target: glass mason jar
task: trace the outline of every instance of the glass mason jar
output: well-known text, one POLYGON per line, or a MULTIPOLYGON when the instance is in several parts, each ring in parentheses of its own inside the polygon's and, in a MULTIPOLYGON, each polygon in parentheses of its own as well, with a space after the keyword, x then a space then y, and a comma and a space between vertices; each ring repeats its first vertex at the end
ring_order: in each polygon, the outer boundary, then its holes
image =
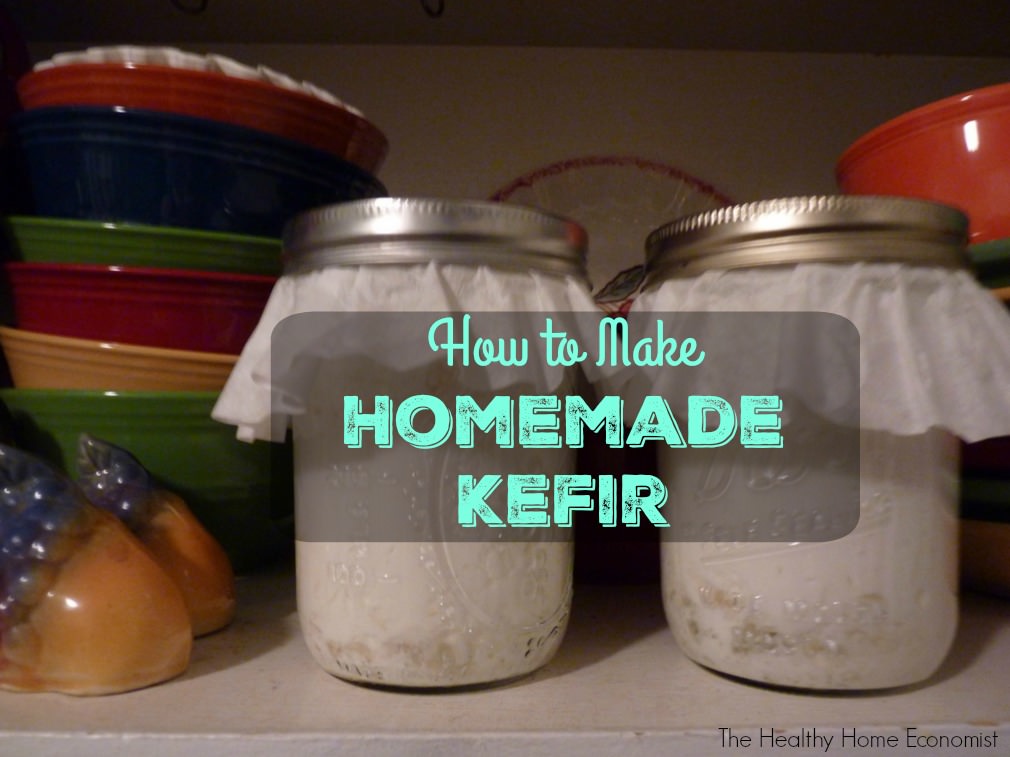
MULTIPOLYGON (((453 367, 428 360, 415 364, 343 356, 329 363, 321 362, 302 414, 292 416, 295 479, 297 602, 302 631, 311 654, 326 671, 345 680, 400 687, 459 687, 508 680, 537 670, 556 654, 566 627, 572 592, 572 543, 569 535, 533 533, 526 542, 507 536, 496 541, 435 539, 438 524, 456 516, 457 472, 507 474, 533 471, 550 476, 574 472, 574 453, 563 449, 502 449, 494 443, 494 435, 476 433, 473 448, 461 448, 449 442, 436 449, 417 449, 397 438, 389 449, 349 448, 344 441, 340 382, 366 387, 363 407, 382 394, 396 406, 420 392, 452 408, 456 395, 464 391, 453 367), (421 535, 399 532, 379 522, 378 511, 407 513, 421 535), (339 534, 318 528, 322 514, 339 510, 346 526, 339 534)), ((569 306, 572 288, 592 303, 584 272, 585 232, 574 223, 529 209, 494 203, 408 199, 384 199, 348 203, 312 211, 295 219, 285 235, 286 276, 311 276, 343 266, 358 270, 354 286, 368 290, 363 301, 360 290, 354 307, 389 313, 408 311, 506 311, 569 306), (425 280, 438 282, 438 291, 423 292, 425 280)), ((328 309, 343 310, 342 292, 334 291, 328 309)), ((480 404, 494 394, 466 390, 480 404)), ((570 391, 570 377, 565 376, 556 393, 570 391)))
MULTIPOLYGON (((666 615, 680 649, 698 664, 741 678, 779 686, 826 690, 857 690, 893 687, 924 681, 937 670, 949 650, 957 627, 958 449, 956 437, 936 426, 912 435, 865 427, 848 430, 858 436, 858 461, 842 484, 816 448, 830 445, 839 431, 826 422, 823 435, 812 434, 810 444, 785 444, 764 458, 775 462, 759 470, 725 448, 689 451, 660 447, 660 475, 670 484, 670 507, 689 507, 705 500, 752 505, 817 501, 830 486, 858 486, 859 518, 853 531, 829 541, 678 541, 675 533, 661 545, 661 582, 666 615)), ((913 200, 855 197, 831 198, 789 198, 748 204, 682 218, 655 231, 649 238, 646 295, 656 298, 653 310, 679 310, 667 288, 667 301, 657 295, 664 282, 719 272, 711 287, 783 286, 782 297, 769 310, 819 309, 792 302, 783 280, 760 277, 807 264, 826 264, 842 276, 863 276, 854 267, 894 263, 957 269, 964 266, 965 217, 951 208, 913 200)), ((902 326, 874 321, 874 338, 884 345, 902 326)), ((915 354, 914 345, 892 344, 887 348, 915 354)), ((860 385, 863 396, 883 387, 860 385)), ((885 275, 903 275, 899 266, 885 275)))

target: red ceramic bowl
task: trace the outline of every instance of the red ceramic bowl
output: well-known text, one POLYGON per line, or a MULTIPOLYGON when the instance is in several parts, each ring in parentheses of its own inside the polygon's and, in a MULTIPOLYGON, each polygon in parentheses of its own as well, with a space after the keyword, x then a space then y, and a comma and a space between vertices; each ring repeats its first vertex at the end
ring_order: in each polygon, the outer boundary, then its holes
POLYGON ((17 82, 18 95, 25 110, 49 107, 100 105, 149 110, 209 119, 266 132, 329 152, 374 174, 384 160, 388 146, 387 139, 379 129, 355 111, 310 95, 262 81, 229 76, 219 73, 166 66, 111 63, 59 65, 32 72, 17 82))
POLYGON ((5 265, 13 297, 15 318, 20 329, 53 335, 163 348, 237 355, 257 324, 275 281, 275 277, 202 271, 109 266, 10 262, 5 265))
POLYGON ((899 195, 931 200, 958 207, 967 213, 970 219, 969 241, 973 244, 1010 237, 1010 83, 976 90, 941 100, 911 111, 881 125, 860 138, 843 153, 836 166, 836 178, 843 192, 856 194, 899 195))

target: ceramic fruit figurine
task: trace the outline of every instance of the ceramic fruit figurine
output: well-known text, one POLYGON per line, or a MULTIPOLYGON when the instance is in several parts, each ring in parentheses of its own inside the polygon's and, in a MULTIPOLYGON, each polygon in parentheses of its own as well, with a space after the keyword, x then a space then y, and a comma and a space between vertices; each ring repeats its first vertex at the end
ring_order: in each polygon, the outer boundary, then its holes
POLYGON ((181 674, 188 665, 192 642, 191 624, 179 589, 148 552, 120 521, 90 504, 74 483, 45 463, 17 449, 0 445, 0 688, 29 691, 53 691, 79 695, 116 693, 155 684, 181 674))
POLYGON ((83 433, 78 444, 78 482, 87 497, 98 507, 115 515, 138 537, 181 590, 191 619, 194 635, 199 636, 222 628, 233 619, 235 607, 234 575, 229 560, 218 542, 206 531, 179 496, 155 486, 148 471, 126 450, 83 433))

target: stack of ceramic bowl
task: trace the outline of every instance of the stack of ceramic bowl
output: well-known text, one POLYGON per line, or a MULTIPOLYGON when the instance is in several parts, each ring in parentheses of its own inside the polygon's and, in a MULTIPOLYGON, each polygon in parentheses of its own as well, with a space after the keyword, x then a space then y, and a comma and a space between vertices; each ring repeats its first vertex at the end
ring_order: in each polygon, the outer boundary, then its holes
POLYGON ((20 388, 49 389, 152 390, 219 391, 260 316, 277 275, 280 246, 276 240, 178 229, 40 217, 20 216, 6 219, 15 258, 4 265, 12 298, 14 327, 0 327, 0 338, 14 385, 20 388), (226 263, 238 270, 220 269, 226 263))
POLYGON ((247 445, 234 440, 234 430, 210 419, 210 411, 244 343, 260 316, 277 275, 280 243, 274 239, 152 226, 21 216, 5 219, 13 257, 4 266, 13 301, 13 327, 0 327, 0 339, 14 387, 0 390, 0 397, 10 414, 5 436, 16 444, 44 456, 73 473, 78 435, 85 431, 130 450, 170 489, 180 494, 225 549, 238 572, 284 555, 290 538, 291 499, 282 481, 290 479, 290 463, 269 445, 247 445))
POLYGON ((222 58, 157 48, 100 48, 61 56, 40 65, 17 83, 24 111, 13 120, 13 132, 31 190, 35 214, 5 219, 13 255, 5 266, 13 307, 0 338, 14 388, 2 390, 14 441, 73 470, 77 435, 85 431, 131 450, 165 486, 180 493, 228 552, 237 571, 246 570, 286 552, 291 542, 290 450, 276 445, 239 443, 232 428, 210 420, 211 407, 259 318, 280 270, 281 231, 288 218, 312 206, 385 194, 374 174, 386 152, 385 137, 357 112, 308 85, 296 84, 267 69, 252 69, 222 58))
POLYGON ((319 89, 263 67, 253 68, 217 55, 203 56, 168 48, 114 47, 57 55, 20 79, 16 87, 24 110, 11 125, 27 169, 37 215, 120 221, 279 237, 286 220, 311 207, 386 194, 374 175, 385 155, 387 143, 382 133, 358 112, 319 89))
MULTIPOLYGON (((848 193, 909 196, 941 202, 962 209, 970 217, 969 253, 980 282, 1005 302, 1010 302, 1010 83, 1002 83, 933 102, 887 121, 857 140, 841 155, 835 171, 840 188, 848 193)), ((963 446, 962 504, 964 543, 962 566, 966 584, 1010 595, 1010 436, 963 446)))

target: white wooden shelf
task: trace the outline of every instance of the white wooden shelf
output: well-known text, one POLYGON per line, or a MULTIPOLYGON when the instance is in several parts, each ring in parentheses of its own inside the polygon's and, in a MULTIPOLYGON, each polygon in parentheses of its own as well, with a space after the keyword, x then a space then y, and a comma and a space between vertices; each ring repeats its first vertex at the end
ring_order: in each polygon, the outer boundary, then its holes
MULTIPOLYGON (((831 754, 871 755, 881 752, 839 743, 843 733, 898 736, 903 754, 909 727, 919 736, 997 734, 995 748, 951 749, 949 754, 1010 754, 1010 700, 1006 678, 1010 665, 1010 602, 979 596, 964 596, 961 628, 951 655, 934 678, 923 685, 885 693, 832 695, 785 692, 738 682, 703 669, 683 657, 666 626, 657 586, 579 586, 570 628, 558 656, 539 673, 505 686, 457 693, 405 693, 361 687, 331 677, 314 664, 302 640, 294 607, 294 576, 287 570, 240 580, 239 612, 235 623, 223 632, 197 641, 189 671, 176 680, 141 691, 100 698, 76 698, 50 694, 0 693, 0 755, 187 755, 420 755, 488 754, 561 755, 756 754, 782 753, 759 745, 760 731, 799 736, 803 727, 834 738, 831 754), (724 746, 720 727, 755 738, 750 748, 724 746)), ((944 750, 920 748, 918 754, 946 754, 944 750)), ((824 751, 789 749, 793 755, 824 751)))

